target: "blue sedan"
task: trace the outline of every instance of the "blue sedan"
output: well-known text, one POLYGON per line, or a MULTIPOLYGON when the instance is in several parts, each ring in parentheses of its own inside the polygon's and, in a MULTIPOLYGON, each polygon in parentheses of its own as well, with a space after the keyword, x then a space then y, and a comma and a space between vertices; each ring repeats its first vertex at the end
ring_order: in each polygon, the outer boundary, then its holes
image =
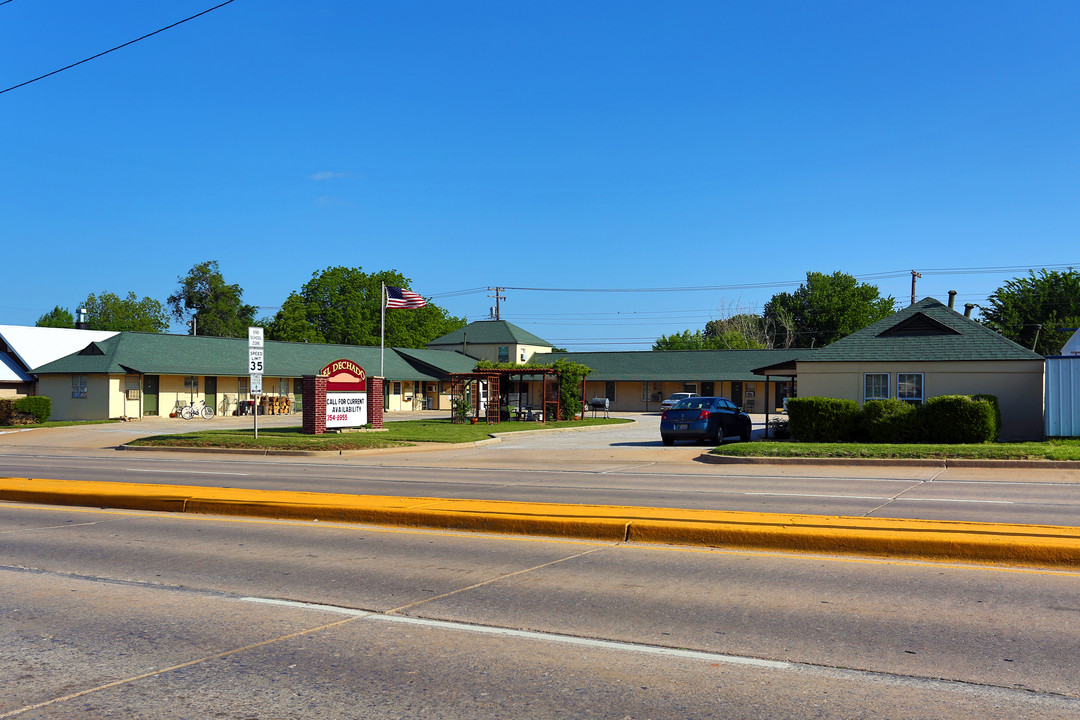
POLYGON ((750 439, 752 426, 750 418, 729 400, 721 397, 692 397, 681 400, 672 408, 662 412, 660 429, 663 443, 670 446, 677 440, 705 441, 719 444, 726 436, 738 435, 744 442, 750 439))

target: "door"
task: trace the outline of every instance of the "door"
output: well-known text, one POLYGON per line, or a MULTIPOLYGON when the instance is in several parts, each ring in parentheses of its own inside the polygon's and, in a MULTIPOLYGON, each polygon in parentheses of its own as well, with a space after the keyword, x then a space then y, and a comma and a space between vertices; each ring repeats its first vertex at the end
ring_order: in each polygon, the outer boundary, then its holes
POLYGON ((205 403, 207 407, 213 408, 216 412, 218 411, 216 397, 217 377, 205 377, 205 403))
POLYGON ((143 375, 143 414, 146 416, 157 416, 159 413, 159 375, 143 375))
POLYGON ((736 406, 741 408, 743 405, 743 383, 740 381, 734 381, 731 383, 732 387, 732 393, 730 399, 736 406))
POLYGON ((704 382, 704 380, 701 384, 701 390, 700 394, 703 396, 708 397, 714 396, 714 386, 713 382, 704 382))

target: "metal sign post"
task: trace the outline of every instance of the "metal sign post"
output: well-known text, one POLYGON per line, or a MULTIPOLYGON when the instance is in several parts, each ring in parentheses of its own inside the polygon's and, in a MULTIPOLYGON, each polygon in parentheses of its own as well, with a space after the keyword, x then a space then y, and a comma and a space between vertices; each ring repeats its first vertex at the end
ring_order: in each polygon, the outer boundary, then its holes
POLYGON ((253 420, 254 438, 258 438, 258 424, 257 420, 259 405, 259 397, 262 393, 262 377, 264 370, 264 360, 263 327, 248 327, 249 359, 248 366, 250 381, 250 393, 253 397, 253 420))

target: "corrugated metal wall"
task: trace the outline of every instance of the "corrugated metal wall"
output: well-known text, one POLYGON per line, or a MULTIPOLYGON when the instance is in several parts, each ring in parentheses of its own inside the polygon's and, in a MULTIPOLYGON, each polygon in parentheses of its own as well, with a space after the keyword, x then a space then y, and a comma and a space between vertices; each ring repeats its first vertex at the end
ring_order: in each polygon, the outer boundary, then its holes
POLYGON ((1046 359, 1045 424, 1047 437, 1080 437, 1080 357, 1051 357, 1046 359))

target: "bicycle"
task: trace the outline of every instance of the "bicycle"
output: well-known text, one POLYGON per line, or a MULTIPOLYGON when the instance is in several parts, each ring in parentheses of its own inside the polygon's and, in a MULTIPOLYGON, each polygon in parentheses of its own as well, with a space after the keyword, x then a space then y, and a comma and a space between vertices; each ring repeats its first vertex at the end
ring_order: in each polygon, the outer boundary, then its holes
POLYGON ((200 407, 196 406, 192 399, 191 404, 182 407, 180 411, 180 415, 183 419, 188 420, 192 419, 197 416, 207 420, 212 419, 215 415, 214 407, 205 405, 205 400, 200 400, 200 407))

